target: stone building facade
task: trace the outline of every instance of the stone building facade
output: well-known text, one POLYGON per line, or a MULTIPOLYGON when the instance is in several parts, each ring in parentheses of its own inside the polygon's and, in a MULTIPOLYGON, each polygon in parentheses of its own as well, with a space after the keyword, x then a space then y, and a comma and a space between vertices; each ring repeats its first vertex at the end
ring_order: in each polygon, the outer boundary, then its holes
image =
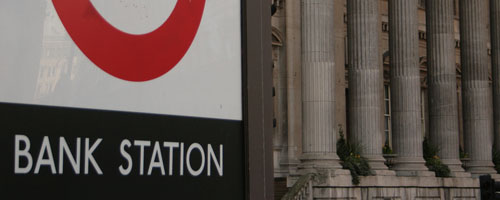
POLYGON ((278 192, 280 183, 291 187, 306 174, 315 174, 309 182, 312 197, 319 199, 479 199, 479 182, 477 176, 490 173, 494 178, 499 178, 492 162, 492 151, 500 148, 500 0, 280 0, 271 0, 278 8, 272 19, 273 48, 274 102, 274 171, 278 192), (350 142, 362 146, 361 155, 366 158, 371 167, 373 176, 362 177, 360 185, 353 185, 348 171, 343 170, 336 152, 336 143, 340 132, 344 133, 350 142), (432 145, 439 147, 438 157, 451 169, 451 178, 440 178, 427 168, 424 161, 422 143, 425 136, 432 145), (385 145, 394 150, 392 155, 384 154, 383 149, 385 145))

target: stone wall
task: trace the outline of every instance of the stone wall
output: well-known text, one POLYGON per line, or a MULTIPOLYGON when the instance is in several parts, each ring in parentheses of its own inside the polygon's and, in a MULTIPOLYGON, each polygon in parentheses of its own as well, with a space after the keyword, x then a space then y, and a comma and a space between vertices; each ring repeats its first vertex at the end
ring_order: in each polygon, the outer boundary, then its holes
MULTIPOLYGON (((370 176, 361 178, 361 183, 356 186, 351 184, 350 175, 321 176, 317 175, 314 179, 313 193, 314 199, 334 200, 427 200, 480 200, 479 178, 447 178, 425 177, 408 177, 386 176, 370 176)), ((290 186, 297 178, 292 177, 288 183, 290 186)))

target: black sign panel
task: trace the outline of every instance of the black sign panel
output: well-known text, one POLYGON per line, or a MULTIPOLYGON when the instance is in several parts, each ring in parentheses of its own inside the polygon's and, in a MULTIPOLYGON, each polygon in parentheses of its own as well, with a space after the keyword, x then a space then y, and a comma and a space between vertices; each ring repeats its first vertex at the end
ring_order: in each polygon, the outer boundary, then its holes
POLYGON ((149 114, 53 107, 0 103, 0 168, 0 199, 36 199, 41 197, 55 199, 164 199, 243 199, 245 188, 242 122, 237 121, 158 115, 149 114))

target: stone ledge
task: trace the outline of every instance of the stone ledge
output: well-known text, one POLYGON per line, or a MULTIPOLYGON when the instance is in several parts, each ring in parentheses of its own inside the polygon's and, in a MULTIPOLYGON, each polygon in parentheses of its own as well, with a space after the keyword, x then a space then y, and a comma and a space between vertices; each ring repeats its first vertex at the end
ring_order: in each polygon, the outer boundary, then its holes
POLYGON ((425 170, 426 171, 414 170, 398 170, 400 171, 396 171, 396 173, 398 176, 409 177, 435 177, 435 173, 434 172, 425 170))
POLYGON ((389 176, 360 176, 360 185, 353 185, 351 181, 351 175, 338 175, 336 176, 331 176, 321 181, 316 182, 314 186, 327 187, 418 187, 431 187, 440 188, 444 187, 449 188, 479 188, 479 178, 466 178, 452 177, 448 178, 432 177, 411 177, 389 176))
MULTIPOLYGON (((315 173, 317 174, 314 179, 314 186, 319 187, 394 187, 435 188, 479 188, 479 178, 475 177, 449 177, 445 178, 437 177, 418 177, 396 176, 390 175, 391 170, 388 175, 368 176, 360 176, 360 185, 352 185, 352 178, 348 170, 337 169, 335 170, 331 170, 323 171, 323 173, 315 173)), ((288 176, 287 181, 287 186, 290 187, 300 178, 300 174, 288 176)), ((500 178, 500 174, 496 174, 491 177, 494 178, 500 178)), ((465 176, 469 173, 465 173, 463 175, 465 176)))
POLYGON ((374 176, 396 176, 396 172, 391 170, 371 170, 371 172, 372 172, 374 176))
POLYGON ((468 172, 452 171, 451 173, 451 177, 462 178, 470 178, 472 177, 470 173, 468 172))
POLYGON ((319 187, 313 189, 313 195, 314 199, 334 200, 388 200, 386 199, 395 200, 480 200, 480 191, 476 188, 422 188, 400 187, 350 187, 341 187, 333 188, 319 187))

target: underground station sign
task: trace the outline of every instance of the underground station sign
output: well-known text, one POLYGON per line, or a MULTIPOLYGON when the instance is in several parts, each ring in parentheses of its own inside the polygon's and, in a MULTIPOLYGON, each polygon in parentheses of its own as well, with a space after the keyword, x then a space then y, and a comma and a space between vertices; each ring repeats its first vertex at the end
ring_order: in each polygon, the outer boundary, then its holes
POLYGON ((235 0, 1 0, 0 8, 0 199, 242 199, 244 195, 244 139, 243 135, 241 1, 235 0))

